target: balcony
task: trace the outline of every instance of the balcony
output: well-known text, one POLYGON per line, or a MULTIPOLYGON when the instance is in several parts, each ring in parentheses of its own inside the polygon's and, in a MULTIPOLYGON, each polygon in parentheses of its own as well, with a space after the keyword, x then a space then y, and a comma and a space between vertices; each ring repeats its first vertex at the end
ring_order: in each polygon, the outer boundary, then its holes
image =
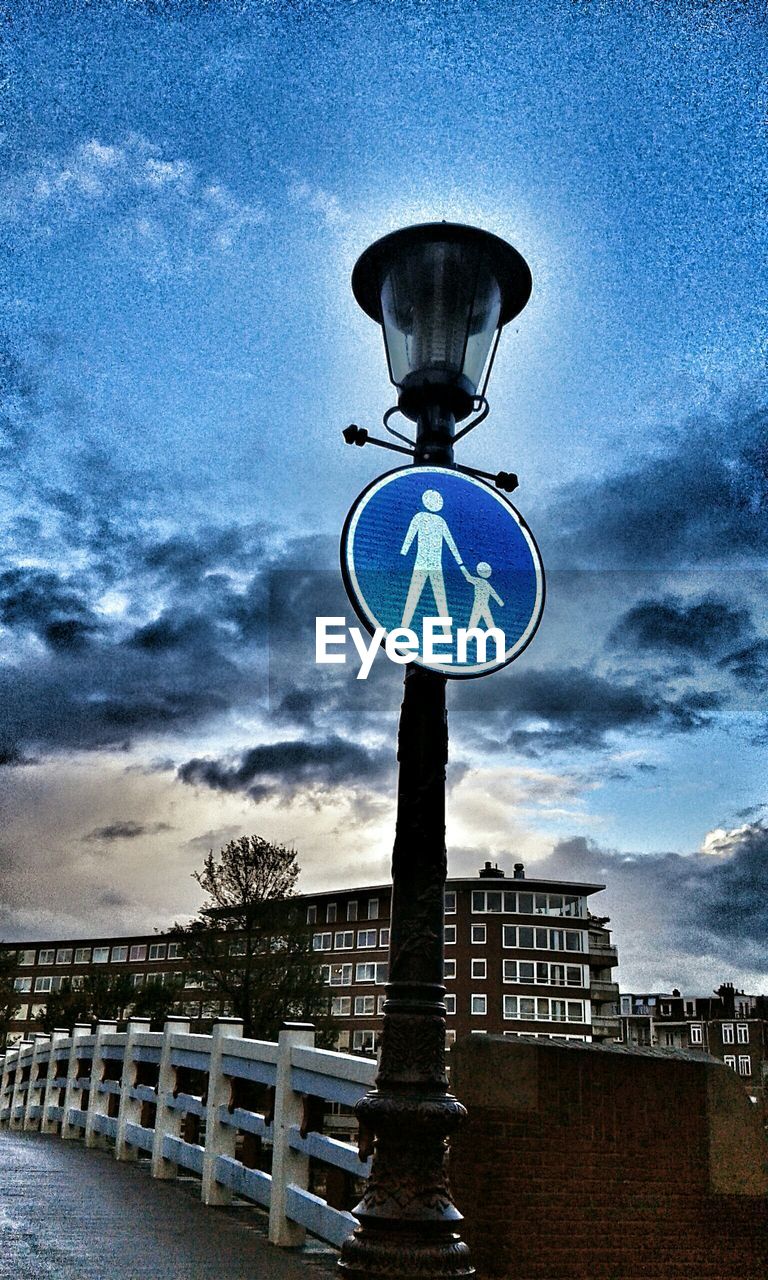
POLYGON ((618 984, 610 980, 590 978, 590 996, 593 1001, 601 1004, 612 1000, 618 1007, 619 997, 619 988, 618 984))
POLYGON ((614 966, 618 964, 618 955, 616 946, 608 944, 600 944, 590 937, 589 944, 589 962, 591 966, 598 968, 614 966))
POLYGON ((591 1020, 593 1039, 597 1040, 612 1039, 621 1040, 621 1022, 618 1014, 602 1015, 593 1012, 591 1020))

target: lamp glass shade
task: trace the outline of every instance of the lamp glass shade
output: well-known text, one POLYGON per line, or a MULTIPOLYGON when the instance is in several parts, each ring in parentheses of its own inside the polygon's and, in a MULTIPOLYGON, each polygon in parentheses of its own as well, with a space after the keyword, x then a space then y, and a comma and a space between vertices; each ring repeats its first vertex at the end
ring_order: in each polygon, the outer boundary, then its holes
POLYGON ((402 390, 418 384, 455 385, 469 398, 476 394, 500 320, 502 291, 477 245, 437 240, 412 244, 389 264, 381 283, 381 314, 391 379, 402 390))

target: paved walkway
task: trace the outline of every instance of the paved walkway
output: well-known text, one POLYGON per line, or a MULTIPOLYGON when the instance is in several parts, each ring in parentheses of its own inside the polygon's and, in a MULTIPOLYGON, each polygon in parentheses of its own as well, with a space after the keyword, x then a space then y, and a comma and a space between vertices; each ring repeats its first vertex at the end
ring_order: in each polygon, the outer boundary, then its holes
POLYGON ((199 1201, 199 1183, 186 1180, 174 1182, 151 1181, 146 1164, 117 1163, 108 1152, 86 1150, 79 1142, 63 1142, 57 1137, 1 1131, 0 1136, 0 1277, 4 1280, 151 1280, 304 1280, 329 1280, 335 1269, 335 1254, 321 1246, 301 1251, 286 1251, 269 1245, 264 1236, 264 1216, 252 1207, 206 1208, 199 1201))

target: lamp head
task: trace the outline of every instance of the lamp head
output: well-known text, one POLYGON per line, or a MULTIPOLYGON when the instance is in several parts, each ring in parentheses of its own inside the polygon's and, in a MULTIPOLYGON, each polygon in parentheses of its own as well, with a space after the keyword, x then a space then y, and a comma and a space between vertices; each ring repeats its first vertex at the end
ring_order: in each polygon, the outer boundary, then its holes
POLYGON ((532 283, 529 267, 518 251, 497 236, 473 227, 439 221, 402 229, 380 239, 363 252, 352 273, 352 287, 355 298, 364 311, 382 326, 391 381, 397 386, 399 409, 414 421, 428 408, 437 406, 459 420, 471 414, 499 330, 522 310, 529 299, 532 283))

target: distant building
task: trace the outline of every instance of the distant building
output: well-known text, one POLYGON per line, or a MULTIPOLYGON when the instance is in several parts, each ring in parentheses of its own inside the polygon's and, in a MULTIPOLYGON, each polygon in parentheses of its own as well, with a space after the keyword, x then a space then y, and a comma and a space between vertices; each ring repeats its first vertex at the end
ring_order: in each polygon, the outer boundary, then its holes
MULTIPOLYGON (((468 1033, 540 1034, 588 1041, 620 1037, 618 987, 611 974, 619 960, 604 918, 591 915, 587 903, 604 885, 525 878, 523 864, 516 864, 512 878, 488 861, 476 877, 449 879, 445 895, 445 968, 448 1044, 468 1033)), ((339 1049, 375 1053, 381 1029, 388 956, 391 885, 380 885, 301 895, 311 939, 328 986, 331 1010, 338 1024, 339 1049)), ((131 974, 135 986, 173 980, 184 981, 182 1011, 194 1021, 211 1019, 228 1011, 220 1002, 204 997, 189 973, 178 941, 158 933, 125 937, 100 937, 3 944, 18 954, 15 981, 21 1007, 9 1035, 11 1043, 36 1030, 36 1017, 66 978, 75 985, 97 966, 103 972, 131 974)))
POLYGON ((732 983, 724 983, 710 997, 686 997, 676 988, 670 993, 622 993, 620 998, 622 1037, 627 1044, 701 1050, 719 1058, 740 1076, 749 1096, 768 1114, 768 997, 735 990, 732 983))

